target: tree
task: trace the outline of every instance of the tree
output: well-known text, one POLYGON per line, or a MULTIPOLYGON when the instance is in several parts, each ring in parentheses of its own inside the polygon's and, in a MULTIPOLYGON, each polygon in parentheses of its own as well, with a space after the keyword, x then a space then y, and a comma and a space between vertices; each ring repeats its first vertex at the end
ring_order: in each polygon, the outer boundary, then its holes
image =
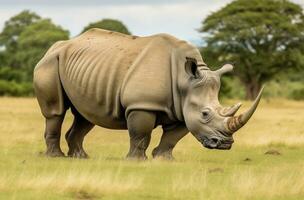
POLYGON ((82 32, 84 32, 92 28, 99 28, 122 33, 130 35, 131 34, 127 28, 121 21, 113 19, 103 19, 103 20, 92 23, 91 23, 87 26, 86 26, 82 32))
POLYGON ((6 63, 5 52, 4 51, 0 51, 0 67, 4 66, 8 63, 6 63))
POLYGON ((32 78, 32 73, 35 66, 45 53, 52 44, 60 40, 65 40, 69 38, 69 32, 54 24, 49 19, 45 19, 37 22, 27 27, 20 35, 18 39, 18 50, 15 56, 18 63, 20 63, 27 73, 28 80, 32 78))
POLYGON ((304 14, 301 6, 286 0, 235 0, 220 10, 210 15, 202 22, 202 26, 198 32, 205 33, 206 45, 202 52, 208 52, 209 56, 213 57, 219 62, 231 62, 236 64, 235 72, 237 76, 246 88, 246 99, 253 99, 257 94, 263 83, 268 81, 281 72, 285 73, 291 69, 303 69, 304 65, 304 14))
POLYGON ((41 19, 38 15, 34 13, 27 10, 25 10, 9 19, 9 20, 5 22, 5 25, 3 30, 0 34, 0 49, 2 49, 0 52, 2 58, 1 61, 1 66, 5 65, 7 66, 14 67, 18 67, 18 65, 15 61, 14 56, 17 50, 17 42, 20 35, 26 27, 36 22, 41 19))
POLYGON ((0 69, 0 80, 11 81, 13 81, 19 83, 23 82, 25 79, 24 74, 25 76, 24 72, 19 69, 13 69, 9 67, 3 67, 3 65, 0 69))

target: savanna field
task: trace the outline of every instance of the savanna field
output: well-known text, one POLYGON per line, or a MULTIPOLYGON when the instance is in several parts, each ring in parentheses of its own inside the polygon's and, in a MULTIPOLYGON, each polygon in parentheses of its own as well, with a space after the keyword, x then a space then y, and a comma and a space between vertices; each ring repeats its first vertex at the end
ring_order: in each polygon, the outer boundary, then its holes
MULTIPOLYGON (((49 158, 44 156, 45 146, 43 137, 44 121, 35 98, 1 98, 0 115, 0 199, 44 199, 125 199, 178 199, 182 200, 211 199, 304 199, 304 102, 275 99, 263 100, 248 124, 236 133, 234 147, 229 151, 209 150, 204 148, 189 134, 178 143, 174 151, 175 161, 152 160, 151 150, 158 144, 162 129, 158 128, 152 133, 152 140, 147 153, 149 159, 143 162, 129 161, 124 159, 129 147, 129 139, 127 131, 115 131, 96 127, 87 135, 84 146, 91 159, 82 160, 67 158, 49 158)), ((63 127, 63 136, 73 121, 69 112, 63 127)), ((67 145, 62 136, 61 143, 63 151, 67 153, 67 145)), ((241 112, 249 106, 251 102, 245 102, 241 112)), ((226 101, 225 105, 231 105, 233 101, 226 101)))

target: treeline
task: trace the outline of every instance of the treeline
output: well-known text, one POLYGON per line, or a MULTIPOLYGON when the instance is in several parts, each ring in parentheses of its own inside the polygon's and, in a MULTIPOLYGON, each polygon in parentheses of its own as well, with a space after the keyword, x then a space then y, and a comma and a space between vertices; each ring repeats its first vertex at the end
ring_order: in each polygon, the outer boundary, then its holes
MULTIPOLYGON (((51 45, 57 41, 69 39, 70 35, 68 30, 66 30, 60 26, 55 24, 49 19, 45 19, 33 12, 26 10, 7 20, 0 36, 0 96, 29 96, 33 95, 32 81, 33 69, 38 62, 43 56, 51 45)), ((103 19, 103 20, 92 23, 83 28, 83 32, 91 28, 101 28, 128 34, 130 33, 126 26, 120 21, 111 19, 103 19)))
POLYGON ((284 0, 235 0, 228 4, 220 10, 209 15, 203 22, 199 30, 205 37, 206 46, 202 50, 203 58, 212 66, 217 66, 229 62, 235 65, 234 73, 236 78, 232 80, 228 78, 224 80, 225 92, 233 97, 242 96, 248 99, 254 99, 263 85, 266 84, 265 96, 277 96, 298 99, 304 99, 304 18, 303 9, 300 5, 284 0))
MULTIPOLYGON (((222 81, 221 96, 232 98, 240 98, 253 99, 266 82, 265 96, 289 98, 300 100, 304 99, 304 14, 301 6, 286 0, 234 0, 218 11, 211 14, 201 22, 201 26, 198 30, 203 36, 205 46, 200 47, 203 58, 212 70, 226 63, 235 64, 234 76, 225 76, 222 81)), ((49 19, 45 19, 34 13, 26 10, 9 19, 5 24, 4 28, 0 34, 0 95, 20 96, 33 95, 32 83, 32 75, 34 67, 52 44, 57 41, 69 39, 69 32, 63 28, 55 24, 49 19)), ((125 25, 120 21, 112 19, 103 19, 103 20, 88 24, 80 33, 92 28, 101 28, 127 34, 131 34, 125 25)))

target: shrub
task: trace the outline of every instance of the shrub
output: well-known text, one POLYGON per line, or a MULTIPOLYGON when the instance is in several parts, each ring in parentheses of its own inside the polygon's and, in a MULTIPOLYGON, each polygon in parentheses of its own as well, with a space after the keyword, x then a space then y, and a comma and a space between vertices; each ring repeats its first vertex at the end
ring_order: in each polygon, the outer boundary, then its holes
POLYGON ((0 96, 33 96, 34 92, 33 93, 33 88, 32 83, 26 82, 21 83, 17 83, 14 81, 12 81, 0 80, 0 96))
POLYGON ((300 88, 300 89, 293 90, 290 95, 290 99, 291 98, 295 100, 304 100, 304 88, 300 88))
POLYGON ((19 69, 13 69, 9 67, 1 67, 0 70, 0 78, 1 80, 12 81, 18 82, 18 83, 23 81, 24 79, 25 81, 25 73, 19 69))

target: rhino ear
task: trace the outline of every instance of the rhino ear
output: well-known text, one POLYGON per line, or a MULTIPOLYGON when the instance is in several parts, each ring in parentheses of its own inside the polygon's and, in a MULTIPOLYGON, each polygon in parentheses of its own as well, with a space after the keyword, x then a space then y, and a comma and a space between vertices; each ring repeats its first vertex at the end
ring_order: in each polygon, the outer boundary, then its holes
POLYGON ((199 78, 198 67, 197 68, 197 63, 196 59, 192 58, 186 57, 185 68, 186 73, 190 75, 190 76, 195 78, 199 78))

